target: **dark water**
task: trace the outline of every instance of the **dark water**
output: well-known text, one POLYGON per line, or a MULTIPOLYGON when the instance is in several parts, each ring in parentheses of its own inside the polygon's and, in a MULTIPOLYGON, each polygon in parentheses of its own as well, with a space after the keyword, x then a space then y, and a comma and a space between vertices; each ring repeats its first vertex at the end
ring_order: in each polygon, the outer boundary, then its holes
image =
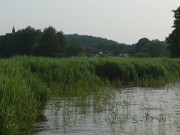
POLYGON ((41 122, 36 123, 35 128, 34 135, 120 135, 180 135, 180 85, 173 85, 160 88, 131 88, 119 90, 118 89, 110 90, 113 95, 105 98, 104 99, 92 100, 92 98, 80 100, 77 98, 76 100, 64 99, 53 99, 48 105, 44 113, 46 120, 41 122))

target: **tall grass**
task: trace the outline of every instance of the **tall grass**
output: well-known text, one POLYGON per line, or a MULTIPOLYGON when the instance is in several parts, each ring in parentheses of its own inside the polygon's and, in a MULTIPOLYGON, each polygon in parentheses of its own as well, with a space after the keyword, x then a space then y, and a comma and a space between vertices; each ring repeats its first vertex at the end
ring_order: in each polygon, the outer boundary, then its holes
POLYGON ((29 70, 28 71, 38 76, 47 86, 50 90, 52 96, 61 96, 63 95, 74 96, 74 94, 77 94, 87 90, 90 92, 98 89, 103 86, 103 83, 98 76, 96 76, 94 71, 94 67, 87 62, 89 61, 85 61, 76 59, 60 59, 42 58, 36 59, 38 58, 32 58, 30 59, 28 58, 22 62, 23 67, 26 67, 24 68, 29 70))
POLYGON ((4 60, 0 62, 0 134, 5 135, 26 134, 30 134, 31 131, 37 116, 38 112, 39 111, 43 110, 44 105, 45 105, 44 101, 47 101, 48 97, 48 91, 47 87, 43 85, 42 81, 35 75, 29 73, 15 60, 4 60))
MULTIPOLYGON (((142 59, 134 58, 136 59, 110 58, 80 58, 60 59, 48 58, 26 57, 15 57, 15 58, 0 60, 0 134, 6 135, 27 134, 31 134, 32 129, 38 115, 40 115, 50 97, 81 97, 85 97, 99 90, 103 87, 130 87, 137 86, 150 87, 155 87, 173 82, 180 82, 180 59, 154 59, 146 58, 142 59)), ((93 98, 103 97, 101 96, 97 96, 93 98)))
POLYGON ((96 74, 102 78, 104 81, 104 79, 108 80, 113 84, 115 84, 111 82, 115 82, 116 86, 123 87, 135 86, 152 87, 156 87, 167 84, 167 83, 178 82, 180 78, 180 60, 178 59, 153 59, 143 58, 145 59, 138 58, 132 59, 134 58, 128 59, 116 58, 112 58, 110 59, 105 59, 100 62, 95 64, 96 74))

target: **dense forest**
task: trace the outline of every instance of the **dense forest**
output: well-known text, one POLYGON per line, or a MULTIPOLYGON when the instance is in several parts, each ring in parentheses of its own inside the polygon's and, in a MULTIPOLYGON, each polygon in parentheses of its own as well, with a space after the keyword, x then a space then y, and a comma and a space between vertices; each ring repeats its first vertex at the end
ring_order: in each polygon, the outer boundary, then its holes
POLYGON ((89 54, 89 52, 84 51, 84 47, 90 47, 103 52, 103 56, 118 56, 123 53, 127 53, 131 56, 139 56, 146 57, 144 56, 153 57, 169 57, 169 51, 165 42, 157 40, 150 41, 149 39, 145 38, 140 39, 136 44, 131 45, 119 43, 115 41, 105 39, 105 38, 96 37, 83 35, 74 34, 70 35, 66 35, 61 31, 56 31, 55 28, 51 27, 46 28, 42 31, 38 29, 35 29, 29 26, 27 28, 17 31, 17 32, 13 29, 12 33, 9 33, 0 37, 0 57, 5 58, 15 56, 25 56, 23 55, 32 56, 37 56, 56 57, 60 57, 83 56, 94 56, 89 54))

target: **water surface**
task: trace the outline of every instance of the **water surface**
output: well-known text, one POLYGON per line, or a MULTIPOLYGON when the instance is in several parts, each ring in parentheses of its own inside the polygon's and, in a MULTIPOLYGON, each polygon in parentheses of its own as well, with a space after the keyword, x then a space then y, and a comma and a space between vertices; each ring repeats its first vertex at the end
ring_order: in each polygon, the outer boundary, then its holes
POLYGON ((148 135, 180 135, 180 85, 172 85, 159 88, 129 88, 118 90, 120 89, 108 89, 108 95, 98 94, 92 95, 88 97, 77 98, 64 98, 52 99, 49 103, 44 113, 45 117, 45 121, 37 122, 35 125, 35 135, 106 135, 148 135))

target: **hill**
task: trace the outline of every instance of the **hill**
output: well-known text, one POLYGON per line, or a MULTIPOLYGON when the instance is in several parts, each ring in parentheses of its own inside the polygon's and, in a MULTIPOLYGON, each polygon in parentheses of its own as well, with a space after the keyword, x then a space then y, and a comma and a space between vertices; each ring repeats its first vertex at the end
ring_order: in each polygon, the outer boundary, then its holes
POLYGON ((71 34, 67 34, 69 35, 65 35, 66 39, 67 39, 67 43, 70 45, 77 45, 81 47, 84 47, 89 46, 94 47, 105 52, 111 52, 118 49, 119 50, 121 50, 121 52, 127 52, 128 49, 129 51, 130 45, 125 44, 116 42, 116 41, 106 39, 106 38, 97 37, 85 35, 71 34))
POLYGON ((105 39, 107 38, 95 37, 91 36, 74 34, 69 34, 71 35, 65 35, 68 45, 76 45, 80 47, 85 47, 89 46, 103 51, 103 53, 107 53, 112 55, 114 56, 118 56, 119 54, 126 53, 131 54, 129 55, 133 56, 137 53, 141 53, 140 54, 144 53, 148 54, 152 57, 168 57, 169 55, 169 51, 167 48, 168 44, 167 46, 166 42, 157 40, 150 40, 147 38, 141 38, 136 44, 130 45, 116 42, 116 41, 105 39))
POLYGON ((66 35, 67 40, 69 44, 74 44, 82 46, 95 46, 101 44, 107 44, 112 45, 112 44, 116 45, 120 43, 117 42, 112 40, 105 39, 107 38, 96 37, 85 35, 71 34, 67 34, 69 35, 66 35))

